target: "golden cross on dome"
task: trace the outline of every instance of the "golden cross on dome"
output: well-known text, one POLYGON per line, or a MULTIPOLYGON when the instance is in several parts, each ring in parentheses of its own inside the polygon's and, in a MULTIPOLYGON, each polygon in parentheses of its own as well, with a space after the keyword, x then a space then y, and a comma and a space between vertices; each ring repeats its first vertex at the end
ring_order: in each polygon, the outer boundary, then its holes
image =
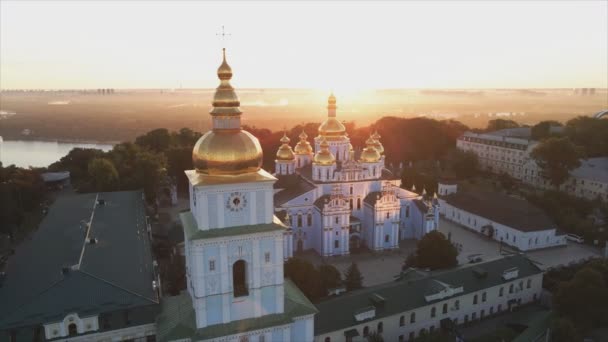
POLYGON ((226 33, 224 27, 224 25, 222 25, 221 28, 221 33, 216 33, 216 36, 219 36, 222 41, 223 44, 221 45, 224 45, 226 38, 231 35, 230 33, 226 33))

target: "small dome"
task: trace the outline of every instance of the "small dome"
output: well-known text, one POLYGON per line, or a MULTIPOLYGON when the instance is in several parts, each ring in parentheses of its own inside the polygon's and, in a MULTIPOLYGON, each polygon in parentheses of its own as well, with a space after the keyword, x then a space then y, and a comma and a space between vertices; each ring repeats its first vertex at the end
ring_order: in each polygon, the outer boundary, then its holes
POLYGON ((276 155, 278 161, 279 160, 285 160, 290 161, 295 159, 295 157, 294 153, 292 149, 288 144, 290 140, 284 133, 284 136, 279 140, 282 144, 279 148, 276 155))
POLYGON ((361 154, 360 158, 361 162, 370 163, 374 163, 378 162, 381 158, 381 157, 380 153, 373 147, 369 146, 365 148, 364 148, 361 154))
POLYGON ((374 141, 373 145, 374 147, 381 155, 384 154, 384 148, 382 144, 379 140, 381 138, 380 134, 376 131, 371 135, 371 137, 374 141))
POLYGON ((333 155, 329 149, 329 145, 325 139, 323 139, 320 144, 320 151, 317 152, 313 158, 313 163, 317 165, 332 165, 334 164, 336 160, 334 155, 333 155))
POLYGON ((204 174, 213 175, 233 175, 252 172, 256 172, 261 169, 263 153, 258 139, 249 132, 242 130, 238 132, 217 130, 219 131, 209 131, 198 140, 193 149, 193 164, 197 171, 204 174))
POLYGON ((297 154, 304 155, 311 154, 313 151, 312 147, 308 141, 306 140, 308 136, 303 130, 299 136, 300 140, 296 145, 295 148, 295 153, 297 154))

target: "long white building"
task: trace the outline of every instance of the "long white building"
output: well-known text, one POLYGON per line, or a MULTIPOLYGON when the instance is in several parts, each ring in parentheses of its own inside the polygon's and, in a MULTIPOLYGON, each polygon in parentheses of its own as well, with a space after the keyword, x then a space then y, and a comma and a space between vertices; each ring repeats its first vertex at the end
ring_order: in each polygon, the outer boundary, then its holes
POLYGON ((436 331, 443 327, 449 328, 453 326, 480 320, 538 300, 542 290, 542 271, 533 263, 522 255, 514 255, 482 263, 428 274, 411 269, 403 275, 401 280, 360 290, 317 304, 319 312, 315 318, 315 342, 356 341, 366 341, 365 337, 372 332, 379 332, 385 341, 411 341, 423 334, 436 331))

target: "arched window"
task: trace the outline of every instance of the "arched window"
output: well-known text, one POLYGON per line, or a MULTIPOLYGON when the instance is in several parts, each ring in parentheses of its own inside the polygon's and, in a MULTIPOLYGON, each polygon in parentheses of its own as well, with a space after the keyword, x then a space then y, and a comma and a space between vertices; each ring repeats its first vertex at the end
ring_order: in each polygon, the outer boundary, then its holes
POLYGON ((70 323, 68 327, 68 332, 69 336, 73 336, 77 335, 77 325, 74 323, 70 323))
POLYGON ((448 310, 448 304, 446 303, 443 304, 442 313, 445 314, 446 314, 448 310))
POLYGON ((312 226, 312 215, 313 214, 309 213, 307 215, 307 224, 308 226, 312 226))
POLYGON ((434 318, 436 315, 436 309, 437 308, 433 307, 431 309, 431 318, 434 318))
POLYGON ((383 322, 379 322, 377 326, 377 332, 379 333, 383 333, 383 322))
POLYGON ((477 304, 478 300, 478 295, 476 295, 478 294, 474 295, 473 300, 473 304, 477 304))
POLYGON ((358 198, 357 201, 357 209, 360 210, 361 208, 361 198, 358 198))
POLYGON ((351 198, 349 202, 350 206, 351 211, 353 208, 353 199, 351 198))
POLYGON ((297 217, 297 227, 302 227, 302 214, 299 213, 297 217))
POLYGON ((410 323, 415 323, 416 319, 415 312, 413 312, 412 314, 411 312, 410 319, 410 323))
POLYGON ((369 327, 367 326, 365 326, 363 330, 363 336, 365 337, 369 335, 369 327))
POLYGON ((531 288, 531 284, 532 280, 530 279, 527 280, 526 288, 531 288))
POLYGON ((353 186, 351 186, 350 189, 350 195, 354 194, 353 193, 353 186))
POLYGON ((331 342, 331 338, 330 337, 326 337, 324 341, 327 342, 331 342))
POLYGON ((502 286, 499 290, 499 297, 502 297, 504 292, 504 288, 502 286))
POLYGON ((405 318, 404 316, 400 316, 399 325, 400 326, 404 326, 405 324, 405 318))
POLYGON ((454 304, 455 309, 458 310, 460 305, 459 304, 459 300, 456 300, 454 304))
POLYGON ((237 260, 233 265, 232 274, 233 272, 233 285, 234 297, 247 296, 248 294, 248 290, 246 282, 246 262, 243 260, 237 260))
POLYGON ((486 292, 483 292, 482 295, 482 302, 485 302, 486 300, 486 292))
POLYGON ((514 289, 514 285, 512 284, 510 284, 509 289, 509 293, 512 294, 514 289))

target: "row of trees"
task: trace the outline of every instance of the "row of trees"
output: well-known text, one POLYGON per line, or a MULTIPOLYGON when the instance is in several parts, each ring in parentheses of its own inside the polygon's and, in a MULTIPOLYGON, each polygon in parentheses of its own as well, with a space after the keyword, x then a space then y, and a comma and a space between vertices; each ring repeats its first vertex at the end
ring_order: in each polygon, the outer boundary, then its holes
POLYGON ((572 266, 549 271, 545 274, 543 286, 553 293, 553 302, 555 310, 558 316, 553 325, 552 341, 561 342, 579 342, 593 330, 608 326, 608 260, 598 259, 582 265, 572 266))

